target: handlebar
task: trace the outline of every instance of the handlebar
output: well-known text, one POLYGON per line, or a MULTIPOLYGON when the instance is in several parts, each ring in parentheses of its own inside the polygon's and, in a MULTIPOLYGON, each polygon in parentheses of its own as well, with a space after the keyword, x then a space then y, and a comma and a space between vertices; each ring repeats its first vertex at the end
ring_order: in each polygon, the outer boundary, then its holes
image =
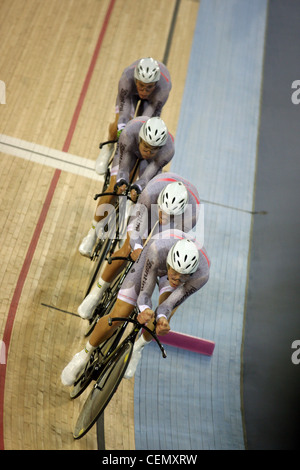
POLYGON ((105 193, 100 193, 95 195, 94 198, 94 200, 96 200, 100 197, 105 196, 122 196, 126 197, 128 197, 126 198, 136 204, 137 200, 135 201, 126 193, 117 194, 116 192, 103 192, 105 193))
POLYGON ((112 322, 115 321, 124 321, 122 322, 128 321, 139 327, 140 329, 142 328, 146 330, 153 338, 157 343, 162 353, 163 358, 167 358, 167 355, 164 348, 158 339, 155 333, 152 331, 146 326, 142 324, 136 319, 132 318, 114 317, 115 318, 108 317, 108 322, 109 326, 112 326, 112 322))
POLYGON ((133 261, 130 256, 126 257, 120 256, 115 256, 113 257, 109 256, 109 257, 105 259, 107 260, 108 264, 110 264, 114 261, 118 260, 122 260, 131 262, 133 261))
POLYGON ((102 149, 103 146, 111 143, 115 143, 119 141, 117 140, 107 140, 109 141, 102 142, 99 144, 99 148, 102 149))
MULTIPOLYGON (((99 197, 113 195, 111 196, 116 195, 118 194, 114 192, 103 192, 105 193, 100 193, 95 195, 94 198, 94 200, 97 200, 99 197)), ((120 196, 123 195, 122 193, 120 196)))

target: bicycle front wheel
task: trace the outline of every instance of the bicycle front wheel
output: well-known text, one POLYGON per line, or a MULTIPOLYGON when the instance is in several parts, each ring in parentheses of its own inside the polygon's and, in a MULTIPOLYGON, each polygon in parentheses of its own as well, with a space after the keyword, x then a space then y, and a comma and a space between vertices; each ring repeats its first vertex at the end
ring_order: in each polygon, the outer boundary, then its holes
POLYGON ((124 375, 130 360, 132 354, 133 344, 130 342, 124 342, 110 357, 108 362, 101 373, 96 383, 90 393, 80 413, 72 436, 76 439, 80 439, 88 432, 98 419, 106 407, 116 391, 124 375))

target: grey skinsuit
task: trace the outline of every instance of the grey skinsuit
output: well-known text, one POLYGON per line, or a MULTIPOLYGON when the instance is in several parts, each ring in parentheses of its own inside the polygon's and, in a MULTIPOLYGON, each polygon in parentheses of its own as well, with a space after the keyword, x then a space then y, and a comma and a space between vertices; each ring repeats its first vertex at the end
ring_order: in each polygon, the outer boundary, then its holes
POLYGON ((175 288, 171 287, 167 278, 167 255, 171 247, 179 240, 185 238, 193 239, 189 235, 177 229, 169 231, 165 231, 157 235, 158 238, 153 240, 150 244, 146 246, 126 277, 118 295, 119 299, 138 307, 142 311, 146 308, 152 308, 152 302, 151 298, 155 288, 158 277, 160 294, 167 291, 171 293, 167 299, 156 308, 156 317, 165 316, 168 320, 172 311, 181 304, 189 297, 203 287, 209 279, 210 261, 204 247, 198 246, 200 258, 198 267, 195 273, 182 276, 183 283, 175 288))
MULTIPOLYGON (((123 129, 128 122, 133 118, 137 103, 140 99, 136 87, 134 75, 134 70, 140 59, 134 62, 129 66, 124 69, 118 84, 118 92, 116 100, 116 112, 119 113, 118 126, 118 130, 123 129)), ((162 109, 168 98, 172 85, 169 71, 165 65, 160 62, 158 62, 161 74, 153 92, 147 100, 142 100, 139 109, 139 115, 144 115, 150 117, 160 117, 162 109)))
POLYGON ((161 147, 159 149, 155 156, 148 159, 143 159, 139 150, 139 132, 141 127, 149 118, 146 116, 140 116, 130 121, 124 129, 119 139, 115 156, 113 161, 111 174, 114 175, 117 171, 116 182, 119 183, 122 179, 129 183, 130 173, 134 168, 137 161, 139 162, 139 173, 138 178, 135 183, 141 191, 144 189, 149 181, 162 171, 163 167, 171 161, 175 152, 174 137, 169 133, 166 143, 161 147))
MULTIPOLYGON (((133 250, 143 247, 144 241, 148 236, 158 220, 158 209, 157 202, 160 192, 168 185, 174 182, 182 182, 185 186, 188 192, 188 199, 184 214, 175 216, 173 222, 173 226, 187 233, 194 228, 197 222, 200 208, 200 200, 198 192, 195 186, 181 176, 171 172, 164 172, 151 179, 139 197, 138 203, 132 207, 134 214, 130 219, 127 229, 130 237, 130 245, 133 250)), ((169 228, 164 225, 160 229, 161 231, 169 228)), ((153 232, 158 233, 158 227, 153 232)))

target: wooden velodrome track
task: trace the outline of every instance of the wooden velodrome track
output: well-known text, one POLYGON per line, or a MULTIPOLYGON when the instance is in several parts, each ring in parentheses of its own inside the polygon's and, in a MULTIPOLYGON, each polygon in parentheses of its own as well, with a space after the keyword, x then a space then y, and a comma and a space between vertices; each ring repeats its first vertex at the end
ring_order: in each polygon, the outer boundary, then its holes
MULTIPOLYGON (((43 449, 97 449, 96 426, 81 441, 73 441, 72 430, 84 397, 70 401, 67 388, 61 386, 60 375, 64 366, 81 345, 85 344, 83 321, 75 315, 82 300, 91 266, 89 261, 78 254, 78 246, 90 223, 95 206, 93 195, 98 191, 101 178, 83 170, 83 166, 91 167, 97 156, 99 141, 107 139, 107 127, 113 116, 117 85, 122 70, 137 58, 151 56, 166 63, 171 73, 173 88, 162 115, 169 129, 175 136, 199 2, 195 0, 100 0, 2 0, 0 6, 0 78, 6 87, 6 104, 0 104, 1 135, 8 144, 1 147, 1 245, 1 299, 0 322, 1 353, 0 398, 0 449, 10 450, 43 449), (63 165, 69 154, 83 158, 81 165, 63 165)), ((133 394, 134 381, 123 381, 116 395, 105 413, 105 449, 134 449, 133 394)))

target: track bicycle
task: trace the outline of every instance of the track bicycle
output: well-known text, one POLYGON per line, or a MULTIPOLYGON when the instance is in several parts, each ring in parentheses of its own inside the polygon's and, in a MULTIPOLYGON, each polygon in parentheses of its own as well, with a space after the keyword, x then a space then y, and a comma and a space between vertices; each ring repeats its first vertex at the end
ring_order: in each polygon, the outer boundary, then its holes
POLYGON ((71 398, 76 398, 89 384, 92 380, 96 381, 81 410, 74 429, 73 435, 74 439, 80 439, 87 433, 96 422, 107 406, 117 389, 125 373, 131 358, 135 340, 141 329, 144 329, 150 333, 158 345, 164 358, 167 357, 165 350, 155 334, 155 330, 151 331, 147 326, 139 323, 137 319, 138 311, 137 306, 128 318, 118 317, 112 318, 108 317, 108 321, 111 326, 113 321, 123 322, 121 326, 117 329, 114 335, 101 346, 95 350, 95 354, 91 358, 83 373, 75 383, 70 394, 71 398), (120 340, 118 335, 122 335, 130 322, 134 325, 132 330, 116 348, 115 344, 120 340))
POLYGON ((131 185, 134 181, 137 175, 140 163, 138 159, 131 173, 129 183, 124 193, 117 195, 116 192, 103 192, 95 195, 93 200, 97 200, 99 197, 106 196, 118 196, 118 200, 115 204, 114 212, 108 216, 108 221, 104 228, 106 231, 106 235, 104 239, 99 239, 94 248, 90 258, 95 264, 92 271, 84 298, 88 295, 97 277, 103 262, 108 254, 112 255, 119 243, 119 248, 124 240, 124 236, 129 216, 128 212, 128 204, 135 204, 137 200, 133 201, 128 194, 130 190, 131 185), (120 218, 120 200, 119 196, 123 196, 127 198, 124 217, 120 218), (115 218, 113 223, 111 223, 112 217, 115 214, 115 218))

